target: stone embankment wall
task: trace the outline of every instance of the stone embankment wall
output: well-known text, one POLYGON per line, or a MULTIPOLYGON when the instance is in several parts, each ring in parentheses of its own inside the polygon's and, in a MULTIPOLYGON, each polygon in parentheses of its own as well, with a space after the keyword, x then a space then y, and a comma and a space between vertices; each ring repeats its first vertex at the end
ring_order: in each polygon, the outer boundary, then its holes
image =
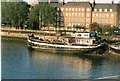
POLYGON ((29 30, 13 29, 11 28, 1 28, 1 36, 15 37, 23 38, 27 38, 29 34, 33 33, 35 37, 38 37, 43 39, 52 41, 55 40, 62 40, 62 37, 58 36, 61 35, 55 32, 43 31, 29 30))

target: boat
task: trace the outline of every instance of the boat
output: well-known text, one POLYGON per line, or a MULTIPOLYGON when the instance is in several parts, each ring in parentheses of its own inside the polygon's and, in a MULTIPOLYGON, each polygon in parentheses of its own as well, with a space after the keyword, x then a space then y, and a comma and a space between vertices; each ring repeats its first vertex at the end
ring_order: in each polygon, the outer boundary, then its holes
POLYGON ((28 38, 28 47, 36 50, 47 52, 61 53, 70 53, 74 54, 75 53, 79 53, 83 54, 84 53, 86 54, 91 52, 98 53, 98 51, 102 53, 103 50, 105 50, 104 47, 105 47, 105 43, 104 43, 100 41, 102 39, 99 37, 97 37, 95 33, 83 32, 79 32, 75 33, 71 33, 71 36, 69 37, 64 36, 62 40, 60 41, 56 40, 56 41, 45 40, 41 38, 33 36, 34 35, 29 35, 28 38))
POLYGON ((119 42, 109 45, 110 51, 111 52, 115 53, 120 54, 120 42, 119 42))

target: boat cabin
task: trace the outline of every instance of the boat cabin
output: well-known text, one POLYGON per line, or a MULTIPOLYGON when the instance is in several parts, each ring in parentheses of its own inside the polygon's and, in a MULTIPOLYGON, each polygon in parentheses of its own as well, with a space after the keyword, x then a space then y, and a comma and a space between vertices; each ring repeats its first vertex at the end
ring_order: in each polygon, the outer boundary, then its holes
POLYGON ((94 45, 96 40, 96 34, 94 33, 87 32, 83 33, 79 32, 81 33, 71 33, 71 37, 65 37, 63 41, 63 42, 76 44, 87 45, 94 45))

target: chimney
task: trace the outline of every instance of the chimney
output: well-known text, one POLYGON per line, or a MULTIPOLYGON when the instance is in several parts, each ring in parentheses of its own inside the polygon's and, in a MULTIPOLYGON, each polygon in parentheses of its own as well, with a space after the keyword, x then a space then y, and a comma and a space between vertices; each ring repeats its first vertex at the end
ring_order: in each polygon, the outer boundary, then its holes
POLYGON ((65 4, 65 0, 63 0, 63 6, 65 4))
POLYGON ((111 3, 112 6, 114 3, 114 1, 112 0, 111 3))
POLYGON ((95 6, 95 0, 93 0, 92 7, 93 9, 95 6))
POLYGON ((48 4, 50 4, 51 0, 48 0, 48 4))

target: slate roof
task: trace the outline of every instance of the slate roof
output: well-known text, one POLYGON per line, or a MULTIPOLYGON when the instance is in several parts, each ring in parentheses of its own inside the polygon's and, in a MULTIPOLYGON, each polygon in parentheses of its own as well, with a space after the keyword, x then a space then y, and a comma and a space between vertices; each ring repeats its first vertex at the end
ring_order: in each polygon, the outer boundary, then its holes
POLYGON ((113 11, 119 11, 120 7, 120 4, 107 4, 103 3, 105 4, 98 3, 100 4, 96 4, 94 8, 99 9, 109 9, 107 10, 113 9, 113 11))
MULTIPOLYGON (((120 7, 120 4, 118 4, 112 3, 114 4, 108 3, 95 3, 95 7, 93 8, 100 9, 109 9, 107 10, 113 9, 113 11, 119 11, 120 7)), ((90 7, 92 6, 92 3, 88 2, 69 2, 64 5, 65 6, 77 6, 90 7)))
POLYGON ((65 6, 81 6, 90 7, 91 5, 91 3, 87 2, 69 2, 64 5, 65 6))

